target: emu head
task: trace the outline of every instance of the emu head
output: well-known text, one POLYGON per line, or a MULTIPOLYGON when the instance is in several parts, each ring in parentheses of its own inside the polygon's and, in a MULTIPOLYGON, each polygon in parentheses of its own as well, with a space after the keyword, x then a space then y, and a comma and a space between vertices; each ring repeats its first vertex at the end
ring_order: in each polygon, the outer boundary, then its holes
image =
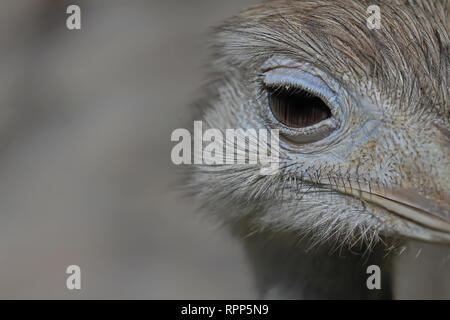
POLYGON ((393 2, 389 1, 376 2, 380 9, 380 29, 370 29, 367 25, 369 1, 271 1, 252 8, 228 20, 216 30, 212 64, 212 80, 205 91, 207 96, 200 104, 204 128, 214 128, 224 131, 229 128, 279 129, 279 169, 274 175, 260 175, 260 165, 196 165, 192 179, 200 198, 226 221, 246 226, 248 233, 268 229, 278 232, 287 230, 319 244, 330 241, 351 246, 363 242, 370 245, 383 238, 412 238, 450 244, 450 181, 449 36, 448 1, 393 2))

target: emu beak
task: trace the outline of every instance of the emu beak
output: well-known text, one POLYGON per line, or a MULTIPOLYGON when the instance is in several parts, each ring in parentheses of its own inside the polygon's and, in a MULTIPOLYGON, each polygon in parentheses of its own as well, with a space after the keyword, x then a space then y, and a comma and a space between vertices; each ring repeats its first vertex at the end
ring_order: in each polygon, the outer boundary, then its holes
MULTIPOLYGON (((366 185, 362 186, 358 185, 358 191, 352 188, 340 187, 340 191, 358 198, 365 203, 383 208, 392 214, 392 226, 397 233, 406 237, 424 241, 441 243, 450 245, 450 193, 448 189, 450 178, 449 164, 450 148, 450 130, 439 123, 434 123, 434 127, 421 133, 423 139, 428 142, 427 147, 410 158, 403 159, 401 166, 411 172, 415 172, 417 176, 423 176, 425 180, 423 183, 408 176, 404 176, 401 184, 394 187, 378 188, 376 184, 372 187, 366 185)), ((422 140, 418 139, 408 142, 412 144, 422 140)))
MULTIPOLYGON (((383 223, 387 224, 386 233, 423 241, 450 245, 450 129, 438 122, 433 122, 431 126, 417 132, 416 128, 397 128, 398 132, 404 131, 402 135, 402 142, 397 145, 399 156, 398 161, 391 165, 393 170, 400 176, 398 182, 390 185, 389 182, 381 185, 376 181, 368 182, 348 179, 348 184, 342 179, 333 180, 324 176, 319 182, 326 188, 329 188, 358 199, 370 208, 373 214, 383 218, 383 223), (408 152, 402 152, 405 145, 409 146, 408 152)), ((383 149, 387 146, 380 137, 381 143, 367 152, 376 152, 390 155, 394 149, 387 151, 383 149)), ((385 139, 391 139, 389 131, 394 128, 388 127, 385 139)), ((379 135, 383 138, 383 133, 381 129, 379 135)))
POLYGON ((400 230, 404 235, 411 238, 424 241, 450 244, 450 206, 448 200, 443 200, 430 201, 412 190, 405 190, 401 189, 393 190, 384 190, 383 195, 377 192, 379 190, 371 190, 371 192, 356 190, 351 191, 346 188, 345 192, 359 198, 363 201, 377 205, 387 210, 396 216, 402 218, 402 221, 409 227, 405 230, 400 230))

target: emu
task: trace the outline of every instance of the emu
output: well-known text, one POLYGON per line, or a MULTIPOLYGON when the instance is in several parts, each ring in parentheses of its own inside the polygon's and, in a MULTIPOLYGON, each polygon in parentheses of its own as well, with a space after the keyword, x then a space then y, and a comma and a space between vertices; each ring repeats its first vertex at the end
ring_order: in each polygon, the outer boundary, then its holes
POLYGON ((327 298, 384 299, 393 298, 391 268, 395 255, 390 253, 412 239, 450 245, 450 197, 449 18, 449 1, 378 1, 381 21, 379 30, 367 27, 367 9, 373 1, 330 0, 304 1, 275 0, 253 7, 229 19, 216 28, 210 70, 211 79, 198 103, 199 116, 206 127, 224 130, 230 128, 279 129, 279 171, 272 175, 259 175, 259 165, 195 165, 191 171, 189 185, 198 199, 243 243, 255 275, 255 280, 262 298, 327 298), (367 290, 366 265, 378 264, 382 273, 382 290, 367 290))

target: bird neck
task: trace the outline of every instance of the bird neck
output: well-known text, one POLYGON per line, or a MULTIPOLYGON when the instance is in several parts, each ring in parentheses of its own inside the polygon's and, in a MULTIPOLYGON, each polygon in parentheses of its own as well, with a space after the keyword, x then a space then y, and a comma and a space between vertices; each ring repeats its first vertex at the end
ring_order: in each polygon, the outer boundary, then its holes
POLYGON ((262 298, 269 299, 392 299, 391 274, 392 259, 384 257, 384 251, 382 247, 375 247, 371 254, 363 255, 364 247, 360 254, 343 250, 330 254, 330 248, 323 247, 307 251, 308 248, 289 239, 294 239, 289 235, 259 233, 250 237, 243 237, 244 246, 253 269, 257 288, 262 298), (371 265, 376 265, 380 267, 381 273, 381 289, 368 289, 367 282, 372 273, 367 273, 367 267, 371 265))

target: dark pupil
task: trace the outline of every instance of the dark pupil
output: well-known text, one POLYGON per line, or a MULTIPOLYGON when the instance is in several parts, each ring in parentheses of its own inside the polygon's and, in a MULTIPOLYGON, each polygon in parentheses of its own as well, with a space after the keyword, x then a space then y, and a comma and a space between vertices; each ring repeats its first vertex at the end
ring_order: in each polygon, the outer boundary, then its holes
POLYGON ((272 112, 276 119, 282 123, 290 127, 301 128, 311 126, 321 121, 331 117, 331 112, 328 106, 319 98, 304 90, 296 88, 267 88, 269 96, 269 101, 272 112))

